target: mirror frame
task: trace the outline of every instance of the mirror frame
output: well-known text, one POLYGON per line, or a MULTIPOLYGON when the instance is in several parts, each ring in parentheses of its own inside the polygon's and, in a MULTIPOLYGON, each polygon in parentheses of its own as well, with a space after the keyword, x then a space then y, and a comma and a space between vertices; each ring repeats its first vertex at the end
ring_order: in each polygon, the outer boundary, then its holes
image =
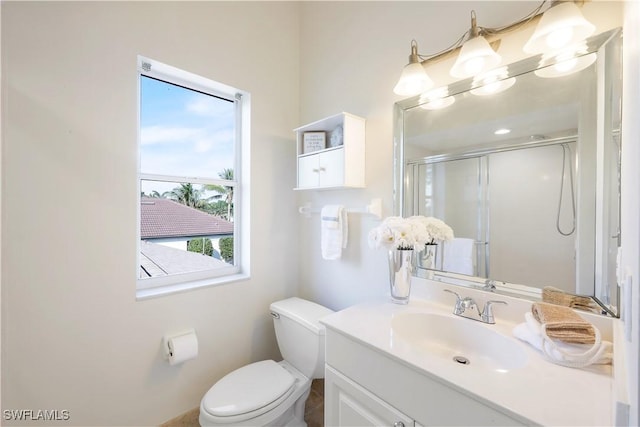
MULTIPOLYGON (((393 144, 394 148, 393 171, 394 178, 393 187, 393 200, 394 216, 409 216, 414 214, 405 212, 405 197, 409 184, 405 169, 404 146, 404 119, 405 111, 416 107, 420 105, 420 94, 416 96, 399 101, 394 104, 393 122, 393 144)), ((427 271, 417 267, 413 274, 418 277, 428 278, 450 284, 473 288, 526 299, 534 301, 542 300, 542 289, 492 279, 437 270, 431 270, 427 271), (488 287, 487 282, 496 285, 488 287)), ((598 56, 595 66, 608 59, 605 48, 611 44, 612 40, 620 40, 619 45, 615 47, 621 51, 616 54, 621 55, 622 43, 622 28, 616 28, 591 37, 586 41, 587 49, 583 56, 596 52, 598 56)), ((515 77, 555 64, 546 59, 541 55, 536 55, 508 65, 508 74, 505 78, 515 77)), ((601 301, 596 292, 594 282, 594 295, 589 295, 602 310, 601 314, 619 318, 620 312, 619 284, 615 284, 615 306, 609 306, 601 301)), ((455 96, 473 89, 473 77, 454 82, 447 86, 450 96, 455 96)), ((618 190, 620 187, 620 179, 618 175, 618 190)), ((612 131, 619 133, 619 127, 612 131)), ((620 204, 620 197, 618 193, 618 204, 620 204)), ((618 237, 622 233, 618 229, 618 237)), ((623 91, 620 90, 620 99, 623 91)))

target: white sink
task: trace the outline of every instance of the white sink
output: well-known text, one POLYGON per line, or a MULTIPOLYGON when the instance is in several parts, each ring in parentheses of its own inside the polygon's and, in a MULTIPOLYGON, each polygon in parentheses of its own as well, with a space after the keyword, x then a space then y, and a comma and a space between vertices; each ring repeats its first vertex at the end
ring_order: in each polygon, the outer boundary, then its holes
POLYGON ((468 319, 429 313, 403 313, 395 316, 392 320, 392 328, 394 336, 404 340, 417 351, 439 356, 450 360, 452 364, 460 365, 460 369, 474 367, 488 369, 504 372, 524 366, 527 362, 527 355, 516 340, 491 329, 492 325, 487 325, 468 319))

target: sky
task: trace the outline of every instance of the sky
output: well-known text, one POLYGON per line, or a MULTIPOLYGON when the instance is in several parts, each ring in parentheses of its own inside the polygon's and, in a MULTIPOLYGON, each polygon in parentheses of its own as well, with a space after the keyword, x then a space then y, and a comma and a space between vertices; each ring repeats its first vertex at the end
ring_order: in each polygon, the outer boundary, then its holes
MULTIPOLYGON (((219 178, 218 174, 226 168, 234 169, 235 106, 233 102, 150 78, 141 75, 140 127, 141 173, 148 173, 188 177, 219 178)), ((149 181, 143 181, 141 190, 148 194, 155 189, 161 193, 178 186, 174 183, 156 183, 149 181)))

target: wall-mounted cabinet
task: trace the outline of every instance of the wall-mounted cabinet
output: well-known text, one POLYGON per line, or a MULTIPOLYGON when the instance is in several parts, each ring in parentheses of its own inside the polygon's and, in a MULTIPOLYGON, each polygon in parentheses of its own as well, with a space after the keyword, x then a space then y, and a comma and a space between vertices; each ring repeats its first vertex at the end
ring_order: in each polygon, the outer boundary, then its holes
POLYGON ((295 129, 297 145, 297 183, 296 190, 317 189, 365 188, 365 119, 346 113, 341 113, 295 129))

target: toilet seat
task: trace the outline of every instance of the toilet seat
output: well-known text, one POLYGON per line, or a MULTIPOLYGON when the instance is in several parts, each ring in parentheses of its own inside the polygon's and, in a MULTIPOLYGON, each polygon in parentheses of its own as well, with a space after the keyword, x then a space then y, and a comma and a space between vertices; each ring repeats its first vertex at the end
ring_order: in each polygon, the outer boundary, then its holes
POLYGON ((295 387, 295 379, 284 367, 272 360, 266 360, 247 365, 228 374, 210 388, 203 400, 202 407, 211 418, 221 423, 236 423, 256 417, 265 413, 277 406, 291 394, 295 387))

